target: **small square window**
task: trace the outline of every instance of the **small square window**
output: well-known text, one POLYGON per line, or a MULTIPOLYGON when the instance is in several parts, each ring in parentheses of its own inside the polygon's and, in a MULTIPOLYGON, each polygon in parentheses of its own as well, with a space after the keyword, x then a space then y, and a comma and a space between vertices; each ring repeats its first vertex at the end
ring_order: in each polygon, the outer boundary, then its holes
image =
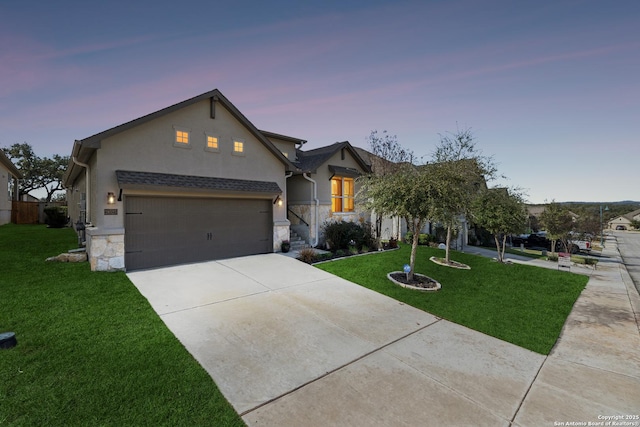
POLYGON ((176 133, 176 141, 177 143, 188 144, 189 142, 189 133, 184 131, 177 130, 176 133))
POLYGON ((190 146, 190 130, 186 128, 182 128, 180 127, 174 126, 174 133, 175 137, 174 142, 174 146, 181 147, 185 148, 190 146))
POLYGON ((212 151, 216 152, 219 151, 219 142, 218 137, 209 135, 206 135, 206 145, 205 149, 208 151, 212 151))
POLYGON ((244 143, 245 142, 241 141, 234 140, 234 144, 233 151, 235 154, 244 154, 244 143))

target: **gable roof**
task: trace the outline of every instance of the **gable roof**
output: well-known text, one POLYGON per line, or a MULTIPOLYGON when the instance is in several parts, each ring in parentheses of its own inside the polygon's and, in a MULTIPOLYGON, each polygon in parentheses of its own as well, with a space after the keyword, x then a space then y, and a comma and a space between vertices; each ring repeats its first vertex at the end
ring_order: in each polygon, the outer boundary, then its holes
POLYGON ((4 165, 8 170, 11 174, 18 178, 22 178, 22 176, 20 172, 4 152, 4 151, 0 149, 0 164, 4 165))
POLYGON ((222 105, 261 143, 279 160, 284 164, 287 171, 296 171, 296 166, 275 147, 271 141, 246 118, 218 89, 210 91, 162 109, 125 123, 96 134, 84 139, 75 141, 73 148, 69 166, 63 180, 65 185, 79 173, 79 168, 73 161, 74 156, 79 162, 87 163, 95 151, 100 148, 102 140, 131 129, 204 100, 210 99, 211 105, 211 117, 215 119, 215 108, 218 103, 222 105))
POLYGON ((298 138, 280 134, 268 131, 262 130, 260 130, 261 133, 268 138, 280 139, 281 140, 294 143, 296 144, 300 144, 301 146, 307 142, 307 140, 305 140, 298 138))
POLYGON ((633 221, 636 216, 640 215, 640 209, 638 209, 624 215, 622 216, 632 221, 633 221))
POLYGON ((319 167, 326 163, 334 154, 343 149, 348 151, 356 161, 361 168, 366 172, 370 172, 370 165, 365 161, 348 141, 344 141, 342 142, 337 142, 331 145, 307 151, 297 150, 297 157, 298 161, 294 164, 303 172, 308 172, 315 173, 319 167))

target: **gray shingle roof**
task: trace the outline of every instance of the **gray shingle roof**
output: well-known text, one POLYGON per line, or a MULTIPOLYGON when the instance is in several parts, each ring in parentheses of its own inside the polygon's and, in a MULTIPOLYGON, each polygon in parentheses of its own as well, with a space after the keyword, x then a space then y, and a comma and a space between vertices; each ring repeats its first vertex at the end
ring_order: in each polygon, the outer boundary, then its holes
POLYGON ((219 191, 224 192, 239 192, 273 194, 281 194, 282 191, 276 182, 246 180, 212 177, 207 177, 158 173, 116 170, 116 175, 120 188, 143 187, 151 186, 219 191))
POLYGON ((369 172, 369 165, 349 143, 347 140, 343 142, 337 142, 331 145, 312 150, 306 151, 297 150, 297 154, 298 162, 295 164, 302 170, 315 172, 318 168, 324 164, 337 152, 343 148, 346 148, 351 151, 352 155, 361 165, 365 172, 369 172))

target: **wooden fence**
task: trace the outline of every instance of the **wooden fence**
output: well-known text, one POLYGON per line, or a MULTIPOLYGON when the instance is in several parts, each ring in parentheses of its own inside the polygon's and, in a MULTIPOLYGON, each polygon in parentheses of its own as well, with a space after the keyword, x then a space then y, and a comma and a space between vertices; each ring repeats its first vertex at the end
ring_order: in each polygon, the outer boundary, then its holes
POLYGON ((41 202, 12 201, 11 222, 17 224, 34 224, 45 223, 46 216, 44 213, 44 208, 50 206, 65 206, 67 202, 49 202, 51 203, 41 202))

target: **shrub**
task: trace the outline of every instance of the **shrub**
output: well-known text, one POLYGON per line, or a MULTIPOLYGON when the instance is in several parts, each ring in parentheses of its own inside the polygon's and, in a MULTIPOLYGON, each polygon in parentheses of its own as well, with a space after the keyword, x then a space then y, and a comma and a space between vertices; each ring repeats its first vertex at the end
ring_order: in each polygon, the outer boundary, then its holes
POLYGON ((301 250, 297 259, 303 262, 310 264, 317 260, 317 255, 314 249, 310 248, 305 248, 301 250))
POLYGON ((347 250, 350 246, 354 246, 359 249, 364 245, 371 246, 372 242, 372 237, 371 228, 369 223, 357 223, 345 221, 329 222, 323 225, 323 232, 325 239, 329 244, 332 251, 343 250, 347 250))
POLYGON ((435 237, 431 235, 427 234, 420 234, 418 238, 419 238, 419 242, 418 240, 419 245, 428 245, 430 242, 435 241, 435 237))
POLYGON ((67 225, 69 221, 67 214, 67 206, 50 206, 43 209, 46 215, 46 224, 51 228, 61 228, 67 225))
POLYGON ((390 249, 394 249, 398 247, 398 243, 397 239, 393 238, 391 238, 387 241, 383 241, 383 249, 387 250, 390 249))
MULTIPOLYGON (((418 237, 418 244, 421 245, 429 245, 429 243, 434 242, 436 237, 429 234, 420 233, 418 237)), ((411 232, 407 232, 404 237, 404 242, 408 244, 412 244, 413 242, 413 233, 411 232)))

